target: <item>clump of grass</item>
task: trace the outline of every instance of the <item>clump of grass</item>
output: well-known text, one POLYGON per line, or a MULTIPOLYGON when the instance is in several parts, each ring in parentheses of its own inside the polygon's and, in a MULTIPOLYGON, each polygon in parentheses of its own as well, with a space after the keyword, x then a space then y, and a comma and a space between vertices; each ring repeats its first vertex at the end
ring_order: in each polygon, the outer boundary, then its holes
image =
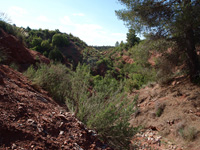
POLYGON ((158 103, 160 102, 156 103, 155 108, 155 112, 157 117, 160 117, 162 114, 164 110, 166 105, 163 103, 158 103))
POLYGON ((196 128, 192 127, 182 127, 178 129, 178 132, 179 134, 184 140, 189 141, 194 141, 197 136, 198 132, 199 133, 196 128))
MULTIPOLYGON (((25 44, 25 38, 24 31, 20 28, 17 27, 13 25, 11 25, 11 21, 8 16, 4 13, 0 12, 0 28, 1 28, 6 32, 9 34, 13 35, 18 38, 20 42, 23 42, 21 43, 25 44)), ((1 30, 0 33, 1 35, 1 30)))
POLYGON ((15 70, 18 71, 19 69, 19 65, 13 62, 13 63, 10 64, 10 67, 15 70))

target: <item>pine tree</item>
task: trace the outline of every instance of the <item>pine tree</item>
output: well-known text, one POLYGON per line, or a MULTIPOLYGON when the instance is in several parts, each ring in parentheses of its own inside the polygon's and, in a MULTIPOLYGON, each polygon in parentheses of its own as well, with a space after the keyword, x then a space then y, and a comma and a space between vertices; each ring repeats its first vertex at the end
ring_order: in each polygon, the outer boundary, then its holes
POLYGON ((134 28, 138 32, 146 32, 151 34, 154 39, 159 39, 163 38, 167 40, 176 42, 181 52, 186 54, 187 58, 186 60, 188 63, 189 72, 191 79, 193 79, 198 76, 199 76, 200 68, 198 57, 196 50, 196 45, 198 44, 200 36, 200 4, 199 0, 119 0, 122 4, 126 6, 126 9, 122 10, 116 11, 117 16, 124 21, 125 21, 128 26, 134 28))

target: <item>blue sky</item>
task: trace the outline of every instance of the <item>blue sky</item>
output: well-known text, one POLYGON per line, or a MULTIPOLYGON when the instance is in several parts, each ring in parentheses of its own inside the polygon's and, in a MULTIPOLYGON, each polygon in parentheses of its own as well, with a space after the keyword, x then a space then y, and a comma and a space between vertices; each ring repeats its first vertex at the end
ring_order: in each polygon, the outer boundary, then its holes
POLYGON ((84 41, 89 45, 110 45, 114 46, 117 41, 126 41, 126 34, 128 31, 127 27, 124 25, 123 21, 119 20, 115 14, 115 10, 123 9, 123 6, 116 0, 0 0, 1 3, 0 7, 0 11, 5 13, 9 16, 12 21, 12 23, 18 26, 26 27, 28 26, 33 29, 40 29, 38 28, 54 30, 54 29, 58 29, 62 32, 71 33, 84 41))

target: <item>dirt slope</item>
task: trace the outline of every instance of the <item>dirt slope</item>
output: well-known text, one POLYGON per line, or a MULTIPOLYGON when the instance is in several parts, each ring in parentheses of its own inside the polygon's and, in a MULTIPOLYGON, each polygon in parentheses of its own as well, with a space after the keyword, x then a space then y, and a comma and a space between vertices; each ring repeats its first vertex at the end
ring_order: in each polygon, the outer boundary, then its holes
POLYGON ((49 94, 36 86, 34 86, 20 73, 15 71, 4 65, 0 65, 0 149, 28 149, 40 150, 45 149, 47 150, 66 149, 72 150, 71 149, 77 150, 88 149, 109 149, 97 139, 96 134, 92 131, 85 128, 83 124, 74 117, 71 113, 67 112, 52 100, 48 95, 49 94))
POLYGON ((142 132, 137 134, 137 135, 134 139, 138 139, 138 143, 140 143, 142 148, 145 149, 151 148, 160 150, 165 149, 173 149, 196 150, 200 150, 200 115, 200 87, 195 85, 190 82, 188 78, 184 77, 176 79, 169 85, 162 86, 155 84, 135 92, 131 95, 135 95, 139 94, 138 103, 138 109, 137 113, 133 115, 132 120, 130 121, 133 126, 137 126, 142 125, 144 128, 142 132))
POLYGON ((50 60, 38 52, 31 50, 25 47, 17 38, 13 36, 8 34, 5 32, 0 28, 0 50, 1 50, 5 52, 7 56, 6 63, 9 64, 14 63, 18 66, 20 71, 26 70, 30 65, 35 64, 38 62, 46 63, 50 63, 50 60))

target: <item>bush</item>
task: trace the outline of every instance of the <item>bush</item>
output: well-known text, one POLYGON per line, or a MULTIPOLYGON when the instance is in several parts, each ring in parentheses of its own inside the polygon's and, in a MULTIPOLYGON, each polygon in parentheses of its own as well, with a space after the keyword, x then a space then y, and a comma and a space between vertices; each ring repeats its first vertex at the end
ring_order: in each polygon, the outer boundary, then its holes
POLYGON ((26 75, 34 81, 32 82, 41 86, 45 89, 49 91, 53 98, 59 101, 63 102, 65 101, 68 107, 80 120, 86 124, 88 128, 95 129, 98 133, 100 138, 111 146, 116 149, 129 149, 130 139, 134 134, 135 130, 129 126, 129 122, 130 115, 134 112, 133 108, 134 102, 130 102, 126 97, 123 91, 123 84, 118 82, 109 75, 107 75, 103 78, 104 77, 97 76, 93 78, 90 73, 90 68, 85 65, 78 65, 75 71, 68 69, 63 65, 59 64, 51 64, 46 66, 45 64, 39 65, 37 70, 34 69, 33 66, 27 70, 26 75))
POLYGON ((49 40, 45 40, 41 42, 41 47, 43 51, 45 51, 49 52, 51 48, 51 46, 49 40))
POLYGON ((19 65, 15 63, 12 63, 8 66, 11 66, 9 67, 17 71, 19 70, 19 65))
POLYGON ((41 46, 42 40, 40 37, 34 37, 31 43, 32 47, 41 46))
POLYGON ((28 69, 25 73, 25 74, 28 78, 32 79, 34 85, 35 84, 36 84, 40 86, 49 92, 53 98, 57 101, 64 103, 65 102, 66 92, 67 90, 68 92, 68 88, 67 86, 69 82, 69 79, 66 73, 69 71, 64 65, 60 64, 56 64, 56 65, 51 63, 50 65, 42 64, 38 66, 37 70, 32 66, 28 68, 28 69))
POLYGON ((160 117, 162 114, 164 110, 166 105, 163 103, 156 103, 155 108, 155 112, 157 117, 160 117))
POLYGON ((52 42, 54 46, 63 47, 69 45, 69 42, 67 36, 60 34, 55 34, 52 38, 52 42))
POLYGON ((48 56, 49 59, 56 61, 62 62, 64 59, 64 58, 61 52, 56 48, 55 48, 51 51, 50 52, 48 56))
MULTIPOLYGON (((2 21, 4 20, 0 18, 0 28, 2 28, 5 32, 14 36, 18 39, 19 39, 20 42, 24 44, 25 44, 25 37, 22 30, 20 30, 22 29, 15 26, 11 25, 10 24, 5 22, 6 21, 2 21)), ((1 18, 1 13, 0 16, 1 18)))
MULTIPOLYGON (((134 89, 140 90, 139 89, 150 82, 154 81, 156 76, 156 73, 154 69, 144 68, 140 67, 142 66, 136 65, 132 65, 132 69, 131 67, 129 71, 129 79, 126 80, 126 86, 125 84, 126 91, 130 92, 134 89)), ((125 68, 124 68, 123 72, 127 72, 125 68)))
POLYGON ((98 133, 101 139, 102 139, 111 146, 118 149, 128 149, 130 140, 134 133, 134 129, 131 127, 129 127, 129 123, 128 121, 130 116, 133 112, 133 107, 134 103, 130 103, 123 91, 123 83, 119 84, 115 79, 111 78, 111 76, 107 75, 103 78, 103 77, 96 76, 93 81, 90 81, 91 77, 87 66, 81 66, 79 65, 76 70, 77 71, 73 74, 73 78, 70 80, 72 85, 73 98, 75 102, 71 103, 71 99, 67 99, 67 105, 70 105, 71 110, 76 110, 76 114, 78 118, 82 121, 90 128, 95 129, 98 133), (93 88, 91 90, 89 85, 93 84, 93 88))

